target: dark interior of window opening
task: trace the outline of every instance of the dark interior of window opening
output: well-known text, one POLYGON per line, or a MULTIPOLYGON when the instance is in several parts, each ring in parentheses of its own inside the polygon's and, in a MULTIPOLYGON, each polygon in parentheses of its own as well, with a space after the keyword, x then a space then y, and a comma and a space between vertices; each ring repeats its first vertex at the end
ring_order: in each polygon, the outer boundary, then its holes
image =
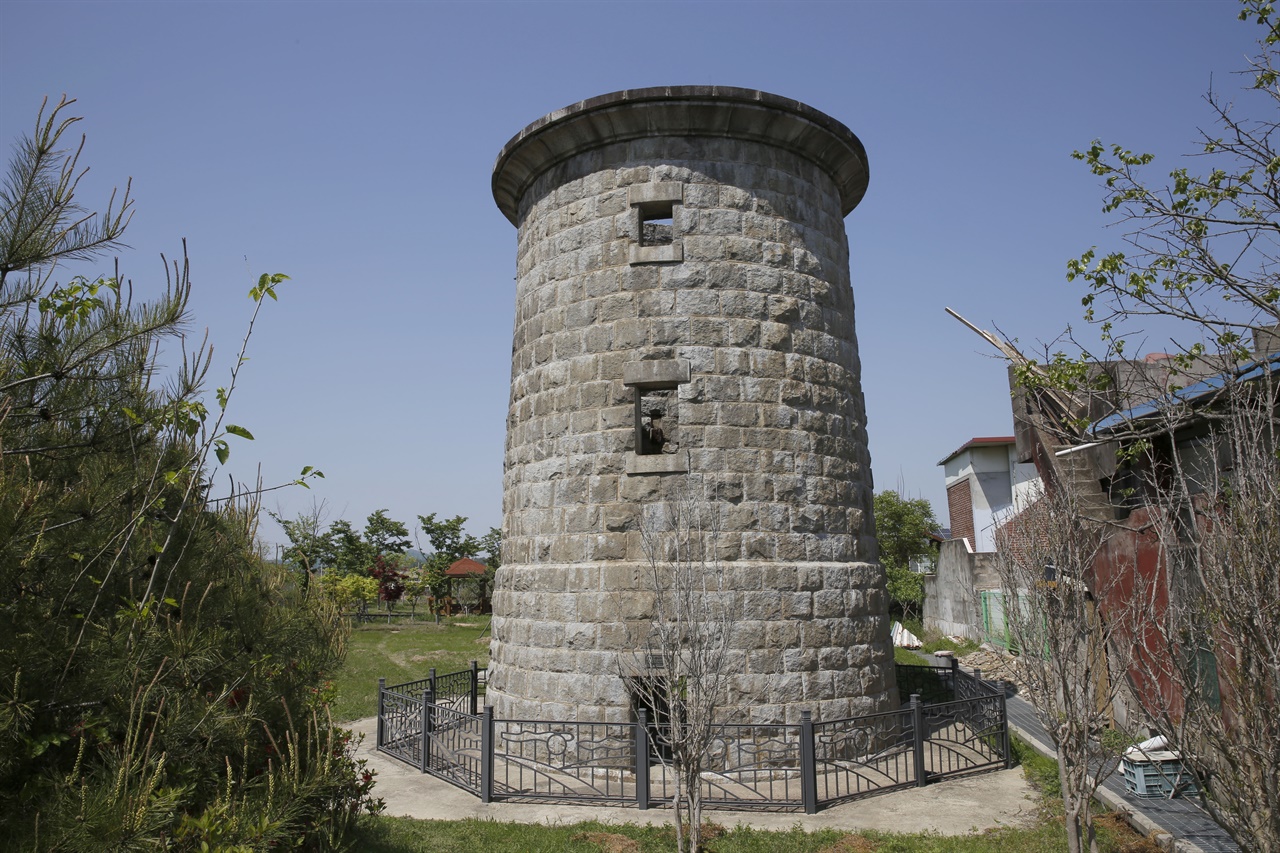
POLYGON ((627 679, 627 684, 631 699, 634 718, 638 720, 639 710, 643 709, 646 713, 650 752, 650 758, 666 763, 672 760, 672 750, 669 738, 670 710, 662 676, 658 675, 640 676, 627 679))
POLYGON ((636 389, 636 452, 640 455, 651 455, 675 452, 677 446, 674 440, 675 431, 678 421, 676 408, 677 396, 677 389, 647 390, 636 389))
POLYGON ((673 241, 673 203, 666 203, 640 209, 640 245, 647 246, 671 245, 673 241))

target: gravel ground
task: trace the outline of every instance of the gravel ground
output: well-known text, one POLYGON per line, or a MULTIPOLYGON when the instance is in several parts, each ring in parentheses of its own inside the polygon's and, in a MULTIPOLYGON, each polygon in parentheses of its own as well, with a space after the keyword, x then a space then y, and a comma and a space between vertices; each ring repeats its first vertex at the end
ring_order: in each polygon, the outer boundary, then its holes
POLYGON ((1013 684, 1025 696, 1025 686, 1019 674, 1015 658, 984 644, 982 648, 965 656, 960 660, 965 667, 971 669, 980 669, 984 680, 999 680, 1013 684))

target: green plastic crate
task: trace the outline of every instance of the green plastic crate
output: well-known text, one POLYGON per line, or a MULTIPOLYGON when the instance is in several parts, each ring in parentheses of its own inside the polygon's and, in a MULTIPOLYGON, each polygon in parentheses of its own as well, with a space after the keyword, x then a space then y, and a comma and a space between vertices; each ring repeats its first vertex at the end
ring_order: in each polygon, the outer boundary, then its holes
POLYGON ((1198 793, 1192 773, 1185 769, 1181 761, 1175 757, 1167 757, 1172 753, 1149 754, 1148 760, 1121 758, 1121 769, 1124 777, 1126 790, 1141 798, 1169 798, 1173 791, 1177 790, 1177 795, 1198 793))

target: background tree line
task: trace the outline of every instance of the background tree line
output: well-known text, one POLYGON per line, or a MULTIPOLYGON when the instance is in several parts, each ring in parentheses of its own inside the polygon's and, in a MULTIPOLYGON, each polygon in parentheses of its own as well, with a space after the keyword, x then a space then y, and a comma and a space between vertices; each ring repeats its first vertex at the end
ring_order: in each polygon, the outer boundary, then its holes
POLYGON ((410 605, 412 613, 425 599, 442 600, 450 595, 469 607, 484 607, 491 589, 493 578, 501 562, 501 530, 495 527, 479 538, 465 531, 466 516, 438 519, 436 513, 418 517, 417 529, 428 542, 425 548, 419 538, 410 539, 410 528, 380 509, 369 515, 361 532, 348 521, 340 518, 327 524, 325 506, 319 503, 291 520, 270 512, 285 532, 290 544, 282 551, 282 560, 308 585, 314 582, 343 610, 366 607, 369 602, 381 601, 389 607, 402 600, 410 605), (460 558, 480 558, 486 569, 484 576, 450 580, 444 572, 460 558))

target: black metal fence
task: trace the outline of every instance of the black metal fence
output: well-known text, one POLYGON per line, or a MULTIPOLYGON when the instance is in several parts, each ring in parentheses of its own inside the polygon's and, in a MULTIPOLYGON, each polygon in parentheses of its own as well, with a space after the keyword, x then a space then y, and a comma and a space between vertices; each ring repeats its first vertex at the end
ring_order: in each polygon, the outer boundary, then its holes
MULTIPOLYGON (((1004 690, 962 670, 953 661, 950 667, 897 666, 899 689, 912 698, 900 710, 860 717, 817 722, 805 711, 799 724, 724 724, 718 728, 702 778, 704 804, 710 808, 802 809, 809 813, 836 802, 952 776, 1009 766, 1010 755, 1004 690)), ((474 661, 470 669, 390 687, 379 681, 378 750, 479 796, 481 800, 560 801, 638 806, 669 805, 675 797, 674 774, 657 745, 670 735, 666 726, 653 724, 642 709, 633 723, 599 723, 496 719, 488 705, 476 712, 485 683, 474 661)))

